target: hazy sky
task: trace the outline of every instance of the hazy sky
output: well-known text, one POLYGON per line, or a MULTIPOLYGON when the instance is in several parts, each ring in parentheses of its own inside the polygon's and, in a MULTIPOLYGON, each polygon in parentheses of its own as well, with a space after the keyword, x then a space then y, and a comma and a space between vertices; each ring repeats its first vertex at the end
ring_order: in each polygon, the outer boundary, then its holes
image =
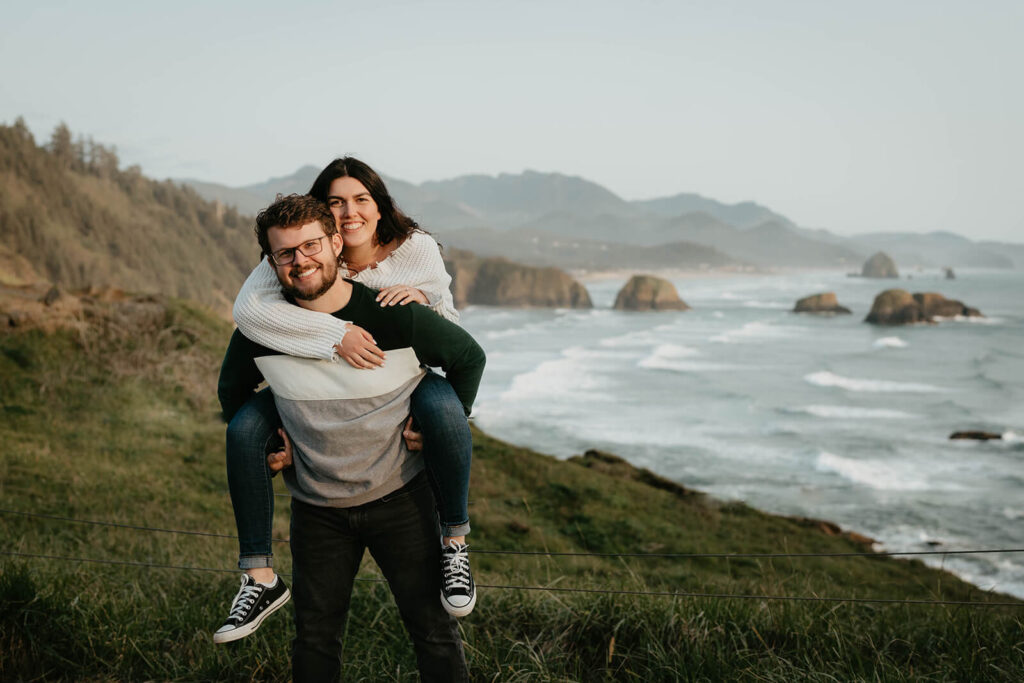
POLYGON ((1024 155, 1024 1, 682 2, 336 2, 192 2, 18 2, 3 0, 0 27, 0 121, 10 124, 20 114, 42 140, 58 121, 117 148, 124 164, 138 163, 152 177, 193 177, 237 186, 291 173, 303 164, 322 165, 340 153, 356 154, 387 175, 415 182, 472 173, 554 171, 585 177, 630 200, 692 191, 726 202, 757 200, 801 224, 840 232, 950 230, 970 237, 1024 241, 1023 165, 1024 155))

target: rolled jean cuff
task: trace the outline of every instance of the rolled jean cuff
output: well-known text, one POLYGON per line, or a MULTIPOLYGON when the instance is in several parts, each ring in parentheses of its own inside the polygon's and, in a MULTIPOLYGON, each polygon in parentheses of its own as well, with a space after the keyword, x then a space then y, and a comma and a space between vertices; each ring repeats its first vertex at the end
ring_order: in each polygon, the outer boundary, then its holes
POLYGON ((452 525, 440 524, 442 536, 449 537, 458 537, 468 535, 471 529, 469 521, 467 520, 464 522, 452 525))
POLYGON ((238 563, 239 569, 273 568, 273 555, 251 555, 249 556, 240 556, 238 563))

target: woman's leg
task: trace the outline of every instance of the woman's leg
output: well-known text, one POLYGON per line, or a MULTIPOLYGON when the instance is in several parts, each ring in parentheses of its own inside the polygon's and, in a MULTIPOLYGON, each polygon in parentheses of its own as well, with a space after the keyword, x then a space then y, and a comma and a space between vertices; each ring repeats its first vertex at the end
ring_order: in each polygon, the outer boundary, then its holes
POLYGON ((229 488, 239 539, 239 568, 246 570, 272 567, 272 530, 274 507, 274 496, 270 469, 266 463, 266 446, 269 439, 276 435, 281 423, 270 390, 264 389, 253 396, 234 416, 227 427, 227 471, 229 488))
POLYGON ((470 531, 468 511, 468 496, 472 450, 472 437, 462 404, 448 381, 436 373, 429 371, 411 396, 411 412, 417 427, 423 435, 423 455, 426 468, 437 502, 442 535, 446 537, 463 537, 470 531))

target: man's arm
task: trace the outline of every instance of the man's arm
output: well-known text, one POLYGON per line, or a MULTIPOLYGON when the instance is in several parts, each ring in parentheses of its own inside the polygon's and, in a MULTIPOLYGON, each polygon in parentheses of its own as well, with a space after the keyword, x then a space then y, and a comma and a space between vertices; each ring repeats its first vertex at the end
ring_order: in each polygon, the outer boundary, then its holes
POLYGON ((466 416, 470 414, 479 386, 486 360, 484 352, 471 335, 458 325, 435 314, 425 307, 413 304, 407 307, 411 313, 409 345, 413 348, 420 361, 432 367, 441 367, 462 403, 466 416))
POLYGON ((230 422, 234 415, 252 396, 263 378, 254 360, 262 347, 247 339, 237 328, 232 336, 222 364, 218 382, 218 397, 222 410, 222 416, 225 422, 230 422))

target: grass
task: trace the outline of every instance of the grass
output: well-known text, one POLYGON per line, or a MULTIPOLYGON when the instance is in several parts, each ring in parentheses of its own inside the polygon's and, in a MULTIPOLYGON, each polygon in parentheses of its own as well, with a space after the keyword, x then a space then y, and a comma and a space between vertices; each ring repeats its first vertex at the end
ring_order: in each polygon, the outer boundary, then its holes
MULTIPOLYGON (((179 301, 145 300, 87 306, 84 325, 50 334, 28 330, 0 334, 0 434, 6 447, 0 454, 0 508, 164 528, 234 534, 223 463, 223 428, 217 417, 214 384, 229 329, 203 309, 179 301)), ((982 608, 639 596, 481 588, 478 608, 461 625, 471 670, 476 680, 684 680, 821 681, 1018 680, 1024 667, 1024 610, 1014 607, 982 608)), ((84 525, 0 514, 1 551, 213 568, 224 573, 147 568, 0 556, 0 680, 288 680, 291 618, 277 615, 251 638, 220 647, 209 639, 237 586, 233 540, 84 525)), ((564 552, 862 552, 865 546, 852 537, 829 534, 819 526, 673 488, 606 457, 564 462, 475 433, 472 506, 474 549, 564 552)), ((477 553, 473 558, 477 582, 490 585, 765 595, 1005 601, 919 562, 887 558, 689 559, 574 557, 477 553)), ((415 660, 386 587, 368 558, 357 586, 346 638, 345 680, 415 680, 415 660)), ((278 498, 274 536, 288 537, 287 498, 278 498)), ((287 544, 278 545, 279 570, 290 572, 287 544)))

